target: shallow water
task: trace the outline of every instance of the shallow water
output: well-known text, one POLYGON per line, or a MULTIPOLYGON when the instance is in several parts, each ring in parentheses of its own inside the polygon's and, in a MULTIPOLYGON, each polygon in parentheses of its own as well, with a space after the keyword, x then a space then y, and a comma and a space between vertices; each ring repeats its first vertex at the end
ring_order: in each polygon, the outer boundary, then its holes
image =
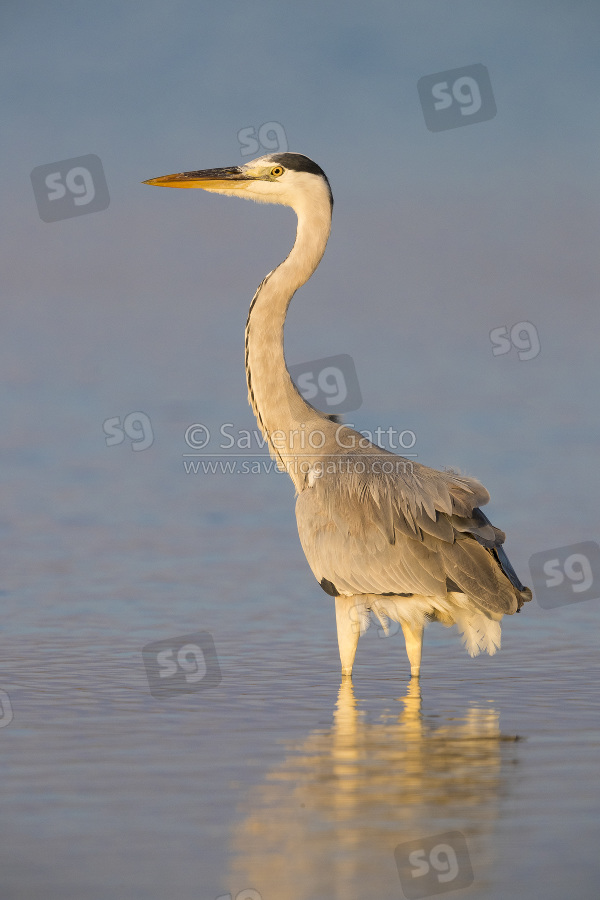
POLYGON ((255 287, 290 252, 296 227, 292 210, 231 201, 197 191, 156 191, 139 182, 171 172, 248 162, 246 137, 304 151, 325 167, 336 199, 332 235, 320 268, 293 300, 286 326, 286 355, 291 366, 338 355, 351 355, 364 404, 346 417, 360 428, 414 432, 417 461, 478 476, 491 493, 490 519, 507 533, 506 553, 526 585, 532 555, 599 541, 599 316, 598 3, 420 2, 339 5, 295 3, 291 14, 272 1, 237 9, 186 0, 78 3, 1 3, 3 145, 2 192, 3 303, 0 324, 0 772, 0 900, 386 900, 413 894, 503 900, 596 900, 600 896, 598 654, 600 559, 592 598, 544 610, 536 600, 504 622, 501 652, 470 660, 452 629, 428 628, 420 684, 410 683, 402 636, 381 637, 375 626, 361 639, 352 684, 340 684, 333 604, 315 582, 298 544, 291 483, 281 474, 186 476, 184 432, 192 423, 255 429, 244 378, 244 322, 255 287), (429 129, 421 88, 435 72, 455 119, 437 133, 429 129), (102 424, 138 412, 151 424, 153 442, 143 452, 134 432, 108 447, 102 424), (205 683, 194 681, 209 634, 217 655, 205 683), (43 170, 65 217, 47 222, 51 195, 43 190, 43 170))
MULTIPOLYGON (((151 898, 305 900, 402 897, 394 849, 408 841, 429 841, 447 833, 465 836, 473 883, 453 894, 477 897, 591 898, 598 883, 598 664, 594 601, 548 612, 534 602, 503 624, 503 649, 494 658, 468 659, 454 633, 433 625, 427 631, 421 684, 410 683, 402 638, 380 636, 374 626, 360 641, 353 684, 340 684, 332 602, 316 586, 301 553, 295 529, 292 490, 283 476, 189 478, 181 469, 180 424, 172 426, 180 441, 139 453, 104 446, 100 427, 106 406, 92 391, 53 398, 40 387, 16 389, 4 412, 8 438, 4 461, 10 479, 2 518, 5 555, 1 688, 9 695, 13 718, 0 732, 3 776, 1 862, 3 898, 151 898), (216 687, 166 698, 151 696, 141 651, 146 644, 200 631, 212 634, 223 680, 216 687), (20 410, 33 411, 46 439, 33 447, 20 410)), ((522 561, 551 538, 534 535, 512 553, 524 578, 522 561)))

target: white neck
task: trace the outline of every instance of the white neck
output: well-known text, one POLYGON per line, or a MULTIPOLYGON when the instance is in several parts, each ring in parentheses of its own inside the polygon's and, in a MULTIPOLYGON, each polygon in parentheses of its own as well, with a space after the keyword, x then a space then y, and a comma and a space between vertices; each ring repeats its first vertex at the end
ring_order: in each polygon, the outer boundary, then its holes
MULTIPOLYGON (((320 431, 330 438, 337 426, 305 401, 294 386, 285 363, 283 333, 288 306, 296 290, 310 278, 322 258, 329 235, 331 224, 331 205, 328 194, 323 190, 322 196, 300 196, 294 204, 298 225, 295 243, 290 253, 283 263, 267 276, 258 289, 251 305, 246 328, 246 370, 250 403, 272 454, 288 472, 298 490, 302 490, 305 480, 306 466, 310 465, 311 457, 318 458, 321 454, 307 442, 311 430, 320 431)), ((314 438, 313 443, 318 444, 318 439, 314 438)))

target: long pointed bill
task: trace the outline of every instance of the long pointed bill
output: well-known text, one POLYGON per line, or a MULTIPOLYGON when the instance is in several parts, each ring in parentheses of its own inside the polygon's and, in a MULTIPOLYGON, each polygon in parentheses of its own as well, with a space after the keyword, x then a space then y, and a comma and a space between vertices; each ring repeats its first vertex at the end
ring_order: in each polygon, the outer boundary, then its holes
POLYGON ((174 174, 147 180, 144 184, 159 186, 167 186, 177 188, 197 188, 222 192, 229 190, 242 190, 254 179, 239 167, 218 168, 174 174))

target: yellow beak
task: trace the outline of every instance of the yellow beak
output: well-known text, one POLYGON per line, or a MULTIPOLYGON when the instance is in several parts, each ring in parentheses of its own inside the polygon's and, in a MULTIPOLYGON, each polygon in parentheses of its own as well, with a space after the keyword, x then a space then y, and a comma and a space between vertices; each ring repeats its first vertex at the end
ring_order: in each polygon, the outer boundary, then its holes
POLYGON ((143 182, 145 184, 159 186, 166 186, 178 188, 199 188, 207 190, 239 190, 244 188, 245 184, 249 183, 254 179, 239 167, 228 167, 203 170, 174 174, 151 179, 143 182))

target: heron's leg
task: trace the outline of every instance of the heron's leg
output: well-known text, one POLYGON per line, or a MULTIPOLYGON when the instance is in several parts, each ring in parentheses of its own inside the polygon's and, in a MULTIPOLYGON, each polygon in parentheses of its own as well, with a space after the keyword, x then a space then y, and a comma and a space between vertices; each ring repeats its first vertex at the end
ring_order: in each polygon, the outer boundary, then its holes
POLYGON ((339 597, 335 598, 336 619, 339 650, 343 676, 351 676, 360 632, 360 625, 356 611, 357 599, 353 597, 339 597))
POLYGON ((410 625, 401 621, 401 625, 405 640, 407 653, 411 668, 411 676, 419 676, 422 651, 424 624, 410 625))

